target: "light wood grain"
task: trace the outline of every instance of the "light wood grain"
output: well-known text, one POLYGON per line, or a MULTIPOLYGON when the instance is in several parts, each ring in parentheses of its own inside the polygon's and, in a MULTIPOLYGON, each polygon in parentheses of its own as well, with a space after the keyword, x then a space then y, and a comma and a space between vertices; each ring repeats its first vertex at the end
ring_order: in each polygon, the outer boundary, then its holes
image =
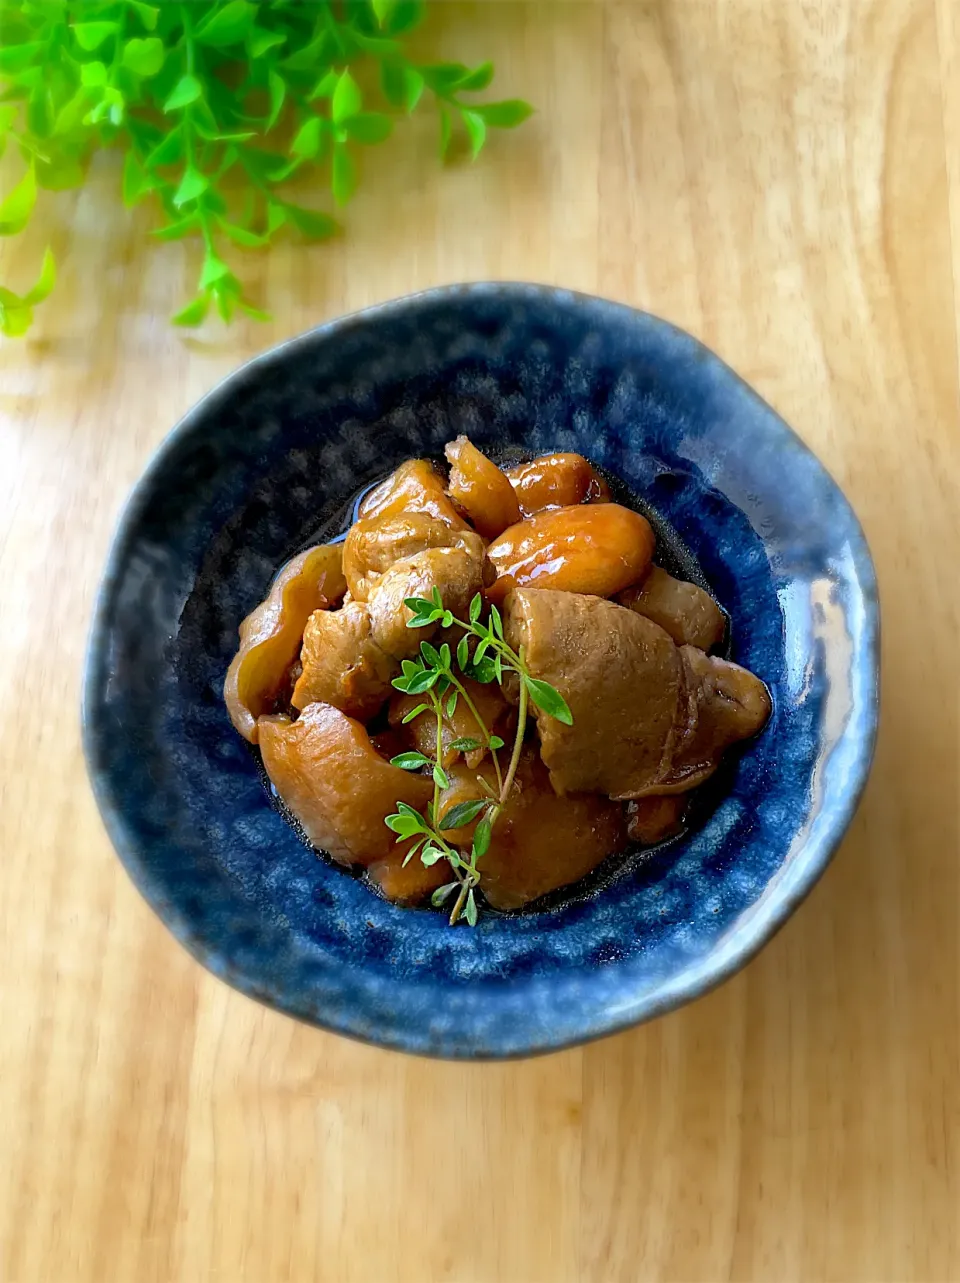
POLYGON ((321 1279, 347 1283, 588 1283, 774 1280, 942 1283, 960 1278, 960 1042, 957 639, 960 634, 960 442, 955 288, 960 260, 960 16, 954 0, 640 0, 636 3, 439 5, 434 40, 450 56, 495 58, 504 94, 525 93, 542 109, 522 132, 496 138, 477 167, 435 171, 430 123, 417 124, 383 151, 351 214, 349 237, 334 247, 283 246, 250 266, 278 319, 186 338, 164 319, 188 290, 194 251, 146 244, 147 217, 118 208, 114 160, 99 161, 89 190, 55 197, 40 227, 0 249, 0 274, 28 273, 49 239, 62 265, 62 283, 27 343, 0 348, 0 853, 0 1278, 5 1283, 264 1283, 321 1279), (558 281, 648 307, 698 334, 744 374, 820 454, 857 506, 878 564, 884 613, 883 727, 868 795, 834 865, 798 915, 744 973, 705 1000, 652 1025, 584 1049, 525 1064, 465 1067, 410 1060, 318 1034, 233 994, 190 961, 136 895, 105 839, 85 778, 78 741, 78 681, 93 592, 119 506, 156 442, 202 392, 250 353, 326 317, 436 282, 489 277, 558 281))

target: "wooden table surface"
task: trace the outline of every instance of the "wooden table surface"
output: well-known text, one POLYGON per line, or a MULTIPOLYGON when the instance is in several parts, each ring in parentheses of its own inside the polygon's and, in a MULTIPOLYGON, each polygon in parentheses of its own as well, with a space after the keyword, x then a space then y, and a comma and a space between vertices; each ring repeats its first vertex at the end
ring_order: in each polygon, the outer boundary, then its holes
POLYGON ((432 120, 410 126, 382 151, 351 212, 347 239, 328 247, 281 246, 249 265, 277 319, 188 337, 165 322, 189 288, 193 250, 147 243, 149 217, 119 208, 114 159, 98 160, 90 188, 56 197, 27 239, 4 243, 0 274, 27 273, 49 239, 62 266, 62 282, 29 340, 0 349, 0 923, 0 1278, 5 1283, 250 1283, 321 1279, 339 1283, 610 1283, 656 1280, 944 1281, 960 1279, 960 998, 958 986, 958 677, 960 514, 956 292, 960 250, 960 8, 954 0, 638 0, 621 3, 443 5, 433 24, 438 50, 470 60, 494 57, 502 92, 526 94, 541 110, 521 132, 497 136, 476 167, 436 168, 432 120), (559 282, 651 309, 699 335, 759 389, 827 463, 861 515, 879 570, 883 612, 883 718, 876 763, 863 805, 830 871, 778 938, 735 980, 681 1012, 585 1049, 505 1066, 444 1065, 377 1051, 303 1027, 236 994, 195 965, 140 900, 110 848, 90 794, 79 747, 78 681, 94 590, 120 506, 155 445, 196 398, 249 354, 328 317, 436 282, 501 277, 559 282))

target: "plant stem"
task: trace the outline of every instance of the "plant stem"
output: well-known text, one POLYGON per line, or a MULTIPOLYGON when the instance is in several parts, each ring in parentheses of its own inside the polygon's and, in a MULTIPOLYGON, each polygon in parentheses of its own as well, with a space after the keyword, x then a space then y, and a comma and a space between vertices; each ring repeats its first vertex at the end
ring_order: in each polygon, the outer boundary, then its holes
POLYGON ((463 698, 468 708, 483 736, 492 760, 496 774, 498 790, 502 791, 503 785, 503 779, 497 755, 497 750, 490 745, 491 734, 475 705, 465 688, 451 671, 446 674, 455 688, 463 698))
POLYGON ((497 813, 505 803, 513 786, 520 760, 527 720, 528 696, 526 683, 521 679, 517 731, 512 755, 507 774, 502 787, 497 813))

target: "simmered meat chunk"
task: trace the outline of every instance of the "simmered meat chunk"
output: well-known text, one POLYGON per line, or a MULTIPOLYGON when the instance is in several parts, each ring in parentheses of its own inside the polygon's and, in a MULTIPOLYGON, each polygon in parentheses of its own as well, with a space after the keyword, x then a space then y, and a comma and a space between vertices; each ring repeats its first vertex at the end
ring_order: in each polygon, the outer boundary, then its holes
POLYGON ((667 634, 651 621, 614 603, 576 593, 518 589, 507 598, 505 620, 507 641, 516 649, 522 644, 531 674, 554 685, 565 699, 573 715, 572 727, 545 716, 538 719, 542 757, 557 793, 591 791, 617 798, 638 797, 663 776, 671 762, 683 669, 677 649, 667 634))
POLYGON ((486 552, 498 575, 487 596, 499 604, 512 589, 523 587, 554 589, 608 597, 645 576, 654 552, 654 534, 648 522, 639 514, 613 503, 590 506, 578 506, 544 511, 510 528, 490 544, 486 552))
POLYGON ((335 611, 315 611, 308 621, 304 633, 301 657, 302 673, 294 688, 291 702, 295 708, 302 709, 314 702, 327 703, 362 721, 367 721, 377 713, 391 692, 391 680, 399 671, 399 664, 382 650, 372 637, 369 608, 363 603, 352 602, 335 611))
POLYGON ((461 548, 466 550, 482 564, 484 554, 484 542, 479 535, 463 526, 454 527, 426 514, 409 513, 396 516, 375 517, 358 521, 351 528, 344 543, 343 569, 352 598, 366 602, 375 584, 395 563, 433 548, 461 548))
POLYGON ((276 715, 260 718, 259 737, 264 766, 273 785, 302 826, 309 840, 343 864, 371 864, 396 852, 395 835, 384 823, 385 817, 395 811, 399 800, 421 811, 433 794, 430 780, 395 767, 378 754, 362 724, 328 704, 309 704, 296 722, 276 715))
POLYGON ((578 505, 584 502, 605 502, 609 500, 609 488, 583 456, 573 453, 552 453, 508 469, 506 475, 516 494, 522 516, 526 518, 546 509, 578 505))
POLYGON ((429 516, 455 528, 463 529, 466 525, 445 491, 443 479, 428 460, 416 459, 404 463, 365 496, 359 505, 358 516, 364 519, 380 518, 386 519, 409 514, 419 514, 429 516))
POLYGON ((501 470, 481 453, 465 436, 460 436, 445 447, 446 457, 451 466, 449 492, 465 512, 476 529, 484 538, 491 539, 497 537, 508 527, 520 521, 521 514, 516 495, 510 482, 501 470))
MULTIPOLYGON (((479 863, 482 890, 492 907, 513 910, 553 890, 579 880, 610 854, 623 849, 627 841, 622 806, 594 794, 556 796, 549 775, 533 748, 525 748, 515 787, 495 824, 495 839, 479 863)), ((440 816, 455 804, 484 796, 476 771, 459 764, 449 772, 451 787, 441 795, 440 816)), ((446 832, 447 838, 467 846, 472 840, 475 824, 446 832)), ((492 767, 488 761, 479 769, 490 785, 495 784, 492 767)))
POLYGON ((453 875, 448 861, 441 861, 429 867, 424 866, 416 854, 405 866, 403 862, 410 843, 406 842, 400 844, 386 857, 370 865, 367 870, 367 878, 390 901, 405 906, 415 905, 423 901, 430 892, 452 879, 453 875))
POLYGON ((224 699, 233 725, 249 742, 256 743, 258 738, 257 718, 272 707, 286 681, 291 666, 296 660, 306 622, 314 611, 329 609, 341 599, 346 589, 342 568, 342 548, 338 545, 321 545, 307 550, 292 559, 276 576, 266 599, 245 618, 239 627, 240 647, 228 670, 224 685, 224 699))
POLYGON ((684 701, 681 707, 681 733, 676 742, 670 770, 655 791, 662 793, 687 791, 705 781, 716 769, 725 750, 736 743, 756 735, 768 721, 772 707, 769 693, 763 682, 747 669, 728 661, 704 654, 700 649, 684 645, 679 651, 684 668, 684 701))
POLYGON ((508 642, 515 648, 522 644, 531 673, 557 687, 573 713, 572 727, 545 716, 538 717, 542 756, 557 792, 596 791, 620 800, 687 790, 706 778, 716 767, 724 748, 759 731, 770 712, 769 696, 762 682, 739 666, 709 657, 694 647, 677 648, 665 631, 648 619, 614 603, 577 594, 518 589, 507 598, 505 623, 508 642))
POLYGON ((631 841, 643 845, 653 845, 678 832, 682 825, 683 816, 688 800, 684 794, 649 796, 629 801, 625 805, 628 835, 631 841))
POLYGON ((430 598, 434 589, 438 590, 446 608, 464 618, 471 599, 483 586, 483 553, 463 547, 442 547, 428 549, 395 563, 377 581, 370 592, 369 607, 373 638, 383 651, 399 659, 410 658, 417 653, 422 640, 428 639, 436 630, 436 624, 424 628, 410 629, 406 626, 412 611, 404 604, 406 597, 430 598))
POLYGON ((616 599, 619 603, 650 619, 668 632, 677 645, 689 644, 706 651, 721 641, 725 630, 725 617, 722 610, 709 594, 695 584, 677 579, 658 566, 652 566, 644 579, 619 593, 616 599))

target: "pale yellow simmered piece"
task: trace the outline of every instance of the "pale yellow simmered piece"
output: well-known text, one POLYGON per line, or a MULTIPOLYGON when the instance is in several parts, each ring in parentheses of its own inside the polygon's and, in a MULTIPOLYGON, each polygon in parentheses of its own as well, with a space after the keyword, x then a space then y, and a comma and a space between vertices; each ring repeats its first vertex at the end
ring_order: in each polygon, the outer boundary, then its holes
POLYGON ((283 716, 265 716, 259 721, 260 745, 264 766, 274 787, 302 826, 307 838, 342 863, 368 865, 391 856, 397 850, 394 833, 384 825, 385 817, 395 811, 399 800, 421 811, 432 796, 432 781, 393 766, 377 752, 363 724, 327 704, 309 704, 295 722, 283 716))
POLYGON ((503 472, 480 452, 464 435, 445 446, 445 454, 450 466, 449 492, 466 514, 478 532, 486 539, 492 539, 521 520, 520 507, 512 485, 503 472))
POLYGON ((573 453, 555 453, 539 457, 529 462, 507 469, 505 474, 515 492, 522 516, 526 518, 546 509, 610 501, 609 488, 584 457, 573 453))
POLYGON ((616 600, 621 604, 652 620, 665 630, 678 645, 690 644, 706 651, 720 642, 725 630, 725 617, 722 610, 709 594, 695 584, 677 579, 658 566, 652 566, 643 580, 618 594, 616 600))
POLYGON ((446 493, 443 479, 428 460, 414 459, 403 463, 388 477, 365 496, 358 507, 358 517, 365 520, 377 518, 385 520, 411 513, 427 516, 458 529, 465 529, 467 525, 446 493))
POLYGON ((651 563, 655 541, 651 526, 640 514, 613 503, 548 509, 508 529, 488 546, 487 555, 497 571, 497 578, 488 592, 489 599, 500 604, 511 590, 524 587, 553 589, 609 597, 645 576, 651 563))
POLYGON ((333 607, 344 595, 346 584, 342 571, 342 546, 322 545, 307 550, 289 561, 275 578, 267 597, 240 624, 240 647, 228 670, 224 685, 224 699, 234 727, 250 742, 257 743, 257 718, 272 708, 298 655, 305 626, 313 612, 333 607))

